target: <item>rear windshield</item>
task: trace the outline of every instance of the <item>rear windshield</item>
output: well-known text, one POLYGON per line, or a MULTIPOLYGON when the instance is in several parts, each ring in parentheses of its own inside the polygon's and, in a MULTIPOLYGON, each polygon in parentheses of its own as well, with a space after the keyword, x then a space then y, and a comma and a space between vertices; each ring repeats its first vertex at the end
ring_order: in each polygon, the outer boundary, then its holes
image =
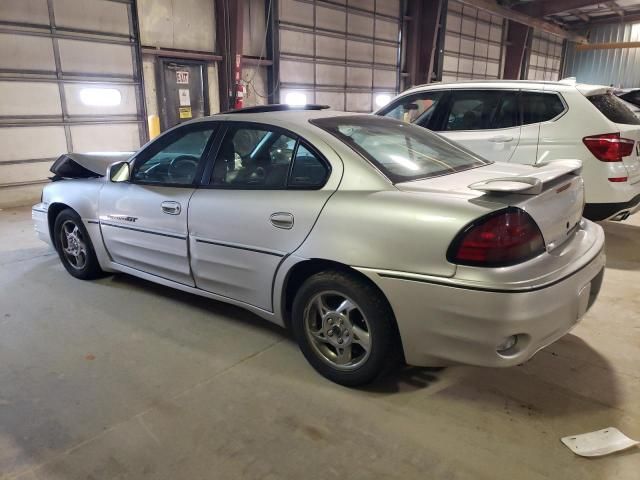
POLYGON ((334 135, 372 163, 394 183, 443 175, 486 165, 492 163, 482 158, 426 129, 397 120, 378 116, 352 116, 334 117, 311 120, 312 123, 334 135))
POLYGON ((640 125, 640 120, 622 101, 612 94, 609 93, 605 94, 594 95, 587 97, 590 102, 611 121, 618 124, 640 125))

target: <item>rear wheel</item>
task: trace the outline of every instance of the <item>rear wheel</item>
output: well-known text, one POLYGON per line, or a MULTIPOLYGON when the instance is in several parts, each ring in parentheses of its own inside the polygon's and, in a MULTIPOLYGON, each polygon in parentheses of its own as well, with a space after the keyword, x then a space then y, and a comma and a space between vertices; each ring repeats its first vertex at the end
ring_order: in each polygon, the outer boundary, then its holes
POLYGON ((105 274, 100 267, 88 233, 81 219, 77 213, 70 209, 64 209, 56 218, 54 226, 54 237, 55 245, 62 263, 66 270, 73 276, 80 279, 88 280, 98 278, 105 274))
POLYGON ((393 315, 389 306, 378 290, 365 281, 350 273, 338 271, 325 271, 312 276, 302 286, 294 299, 292 325, 295 337, 303 353, 311 365, 321 374, 334 382, 349 386, 357 386, 372 382, 395 357, 395 334, 393 315))

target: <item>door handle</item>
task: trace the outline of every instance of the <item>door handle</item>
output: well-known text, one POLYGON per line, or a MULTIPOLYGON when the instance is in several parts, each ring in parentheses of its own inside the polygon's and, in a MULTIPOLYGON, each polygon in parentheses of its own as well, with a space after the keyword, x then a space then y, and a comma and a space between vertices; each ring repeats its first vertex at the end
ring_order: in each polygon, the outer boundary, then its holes
POLYGON ((181 206, 179 202, 171 201, 165 201, 161 203, 162 212, 171 215, 179 215, 181 212, 181 206))
POLYGON ((291 213, 285 212, 275 212, 270 217, 270 221, 273 226, 278 228, 285 229, 292 229, 294 225, 294 217, 291 213))
POLYGON ((492 137, 488 139, 490 142, 499 143, 503 143, 510 142, 513 140, 513 136, 503 135, 497 135, 499 136, 492 137))

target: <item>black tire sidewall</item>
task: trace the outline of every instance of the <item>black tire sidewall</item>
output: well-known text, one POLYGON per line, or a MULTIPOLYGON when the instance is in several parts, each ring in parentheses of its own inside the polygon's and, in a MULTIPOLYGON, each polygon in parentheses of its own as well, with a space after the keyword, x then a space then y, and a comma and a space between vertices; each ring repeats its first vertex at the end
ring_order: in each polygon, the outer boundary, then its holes
POLYGON ((321 374, 334 382, 347 386, 357 386, 369 383, 376 379, 395 356, 392 355, 394 342, 393 315, 387 302, 381 292, 367 282, 348 272, 332 271, 314 275, 305 281, 298 291, 294 300, 292 311, 292 329, 297 342, 306 359, 321 374), (354 370, 345 371, 332 367, 322 359, 312 346, 306 334, 304 324, 304 311, 309 301, 318 293, 329 290, 344 294, 355 302, 365 316, 370 330, 371 350, 369 357, 363 365, 354 370))
POLYGON ((53 235, 55 248, 63 265, 69 274, 77 278, 86 280, 90 279, 94 279, 102 276, 103 272, 100 267, 90 236, 80 216, 74 211, 70 209, 66 209, 59 213, 54 222, 54 233, 53 235), (62 225, 65 221, 72 221, 80 230, 84 238, 87 249, 87 261, 85 265, 82 269, 77 269, 71 266, 64 255, 60 241, 60 232, 62 225))

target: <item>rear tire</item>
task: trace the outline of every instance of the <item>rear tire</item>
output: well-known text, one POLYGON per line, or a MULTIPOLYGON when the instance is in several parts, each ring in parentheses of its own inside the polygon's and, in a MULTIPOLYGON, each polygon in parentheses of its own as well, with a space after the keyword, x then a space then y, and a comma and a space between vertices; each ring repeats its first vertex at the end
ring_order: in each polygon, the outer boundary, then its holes
POLYGON ((104 271, 101 269, 90 238, 81 218, 76 212, 71 209, 65 209, 58 214, 55 221, 53 234, 55 247, 62 263, 66 270, 73 276, 78 279, 89 280, 99 278, 105 275, 104 271))
POLYGON ((334 382, 347 386, 359 386, 372 382, 392 363, 398 360, 395 323, 392 311, 386 300, 376 288, 357 276, 348 272, 330 270, 318 273, 307 279, 297 292, 292 309, 292 328, 299 347, 310 364, 321 374, 334 382))

